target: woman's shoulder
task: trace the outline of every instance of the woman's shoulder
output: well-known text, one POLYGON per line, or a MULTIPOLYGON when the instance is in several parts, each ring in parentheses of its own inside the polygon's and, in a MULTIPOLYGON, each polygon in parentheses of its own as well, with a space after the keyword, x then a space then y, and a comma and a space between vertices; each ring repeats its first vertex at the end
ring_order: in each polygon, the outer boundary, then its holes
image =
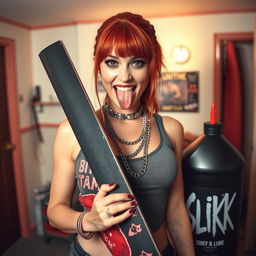
POLYGON ((168 116, 163 116, 161 115, 165 129, 168 130, 179 132, 183 132, 183 125, 176 119, 172 117, 168 116))
POLYGON ((64 137, 68 139, 73 139, 73 140, 75 139, 75 135, 74 134, 71 126, 68 120, 63 120, 65 121, 62 121, 59 125, 57 129, 57 138, 59 138, 60 136, 60 138, 64 137))
POLYGON ((167 134, 171 140, 172 142, 179 143, 183 138, 183 125, 176 119, 172 117, 168 116, 161 116, 162 118, 164 127, 167 134))
POLYGON ((62 144, 62 147, 66 149, 66 150, 70 150, 71 153, 74 159, 75 159, 78 154, 80 150, 80 147, 78 143, 74 133, 70 124, 68 120, 64 120, 63 123, 62 121, 58 127, 55 139, 55 143, 62 144))
POLYGON ((60 123, 58 127, 58 131, 63 132, 67 132, 65 133, 70 132, 71 128, 72 129, 70 124, 68 120, 67 119, 65 120, 60 123))

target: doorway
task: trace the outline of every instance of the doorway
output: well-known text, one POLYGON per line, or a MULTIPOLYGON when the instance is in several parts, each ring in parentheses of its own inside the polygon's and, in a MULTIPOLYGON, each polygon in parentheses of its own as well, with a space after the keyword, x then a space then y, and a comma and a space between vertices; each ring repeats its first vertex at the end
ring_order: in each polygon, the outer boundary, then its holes
POLYGON ((7 108, 8 107, 6 89, 5 62, 4 47, 0 45, 0 170, 0 207, 1 211, 0 218, 0 223, 1 227, 0 231, 0 235, 3 242, 1 241, 0 254, 20 237, 20 233, 18 211, 16 193, 14 178, 13 164, 12 153, 14 146, 11 142, 10 138, 9 125, 9 118, 7 108))
POLYGON ((23 166, 21 154, 20 132, 19 123, 18 105, 17 96, 15 64, 15 44, 14 40, 0 37, 0 234, 1 238, 0 249, 0 254, 19 238, 20 236, 27 237, 29 236, 28 216, 25 192, 25 186, 23 174, 23 166))
MULTIPOLYGON (((234 101, 236 105, 239 101, 241 104, 241 130, 241 139, 242 143, 240 149, 246 161, 243 176, 243 199, 241 217, 241 228, 244 235, 244 239, 248 241, 249 233, 247 230, 248 223, 252 221, 248 217, 248 205, 253 203, 249 199, 250 180, 253 173, 252 156, 254 144, 254 137, 253 130, 255 119, 254 109, 255 101, 254 94, 255 96, 254 76, 253 72, 254 50, 254 36, 253 32, 246 32, 244 33, 227 33, 215 34, 215 44, 214 48, 215 52, 214 75, 214 100, 216 105, 218 122, 219 121, 223 122, 224 109, 223 104, 225 99, 224 87, 226 79, 225 75, 226 47, 228 43, 232 44, 234 48, 240 76, 239 87, 242 97, 238 101, 234 101)), ((250 249, 251 245, 247 245, 245 249, 250 249)), ((233 126, 234 131, 237 127, 233 126)))

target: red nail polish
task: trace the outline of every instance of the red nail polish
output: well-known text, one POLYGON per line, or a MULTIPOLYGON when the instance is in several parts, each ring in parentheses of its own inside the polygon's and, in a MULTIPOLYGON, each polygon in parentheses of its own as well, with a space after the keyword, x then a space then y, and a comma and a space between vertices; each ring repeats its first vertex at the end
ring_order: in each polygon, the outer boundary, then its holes
POLYGON ((109 184, 109 187, 111 187, 117 184, 115 183, 111 183, 113 184, 109 184))
POLYGON ((136 201, 132 201, 131 204, 132 206, 136 206, 137 204, 137 202, 136 201))
POLYGON ((134 208, 130 209, 129 212, 130 214, 134 214, 136 211, 136 209, 134 208))
POLYGON ((134 197, 133 196, 129 194, 128 197, 128 199, 134 199, 134 197))

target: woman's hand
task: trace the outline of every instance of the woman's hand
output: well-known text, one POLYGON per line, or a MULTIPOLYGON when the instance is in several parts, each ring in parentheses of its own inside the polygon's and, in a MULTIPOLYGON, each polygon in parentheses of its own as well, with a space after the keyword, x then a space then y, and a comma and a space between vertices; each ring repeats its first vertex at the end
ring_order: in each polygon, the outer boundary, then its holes
POLYGON ((94 199, 93 204, 91 209, 85 216, 83 220, 83 229, 86 231, 102 231, 107 229, 114 225, 118 224, 122 222, 134 214, 136 210, 134 208, 137 204, 132 195, 125 193, 115 193, 108 195, 108 192, 112 191, 116 186, 116 184, 103 184, 94 199))

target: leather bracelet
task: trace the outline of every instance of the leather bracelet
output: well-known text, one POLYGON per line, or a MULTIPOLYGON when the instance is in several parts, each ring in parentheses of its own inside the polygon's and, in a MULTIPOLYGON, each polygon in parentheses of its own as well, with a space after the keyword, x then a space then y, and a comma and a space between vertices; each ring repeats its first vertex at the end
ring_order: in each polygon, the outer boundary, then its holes
POLYGON ((89 211, 86 210, 82 212, 79 216, 77 220, 77 231, 80 236, 85 239, 88 240, 92 238, 95 232, 83 231, 83 225, 82 227, 83 219, 84 215, 89 211))

